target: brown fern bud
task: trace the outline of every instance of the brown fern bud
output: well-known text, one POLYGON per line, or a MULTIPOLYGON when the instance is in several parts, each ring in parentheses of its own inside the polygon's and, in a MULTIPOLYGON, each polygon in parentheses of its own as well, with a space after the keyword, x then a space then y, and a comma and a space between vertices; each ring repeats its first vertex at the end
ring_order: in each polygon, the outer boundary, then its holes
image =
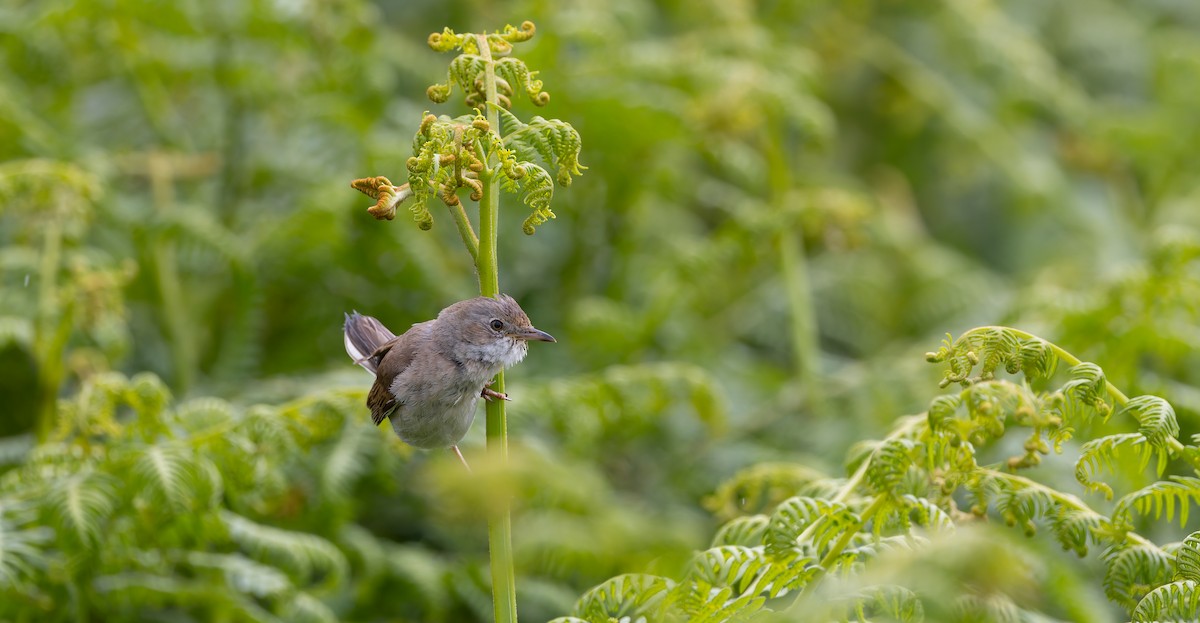
POLYGON ((374 199, 380 199, 380 186, 392 186, 391 182, 385 177, 381 176, 364 178, 353 180, 350 186, 374 199))
POLYGON ((442 187, 441 197, 444 203, 449 206, 456 206, 460 204, 460 201, 455 193, 457 187, 450 182, 448 180, 442 187))
POLYGON ((393 220, 396 212, 394 207, 391 203, 391 197, 388 195, 382 195, 376 204, 368 209, 369 213, 378 220, 393 220))
POLYGON ((550 99, 550 93, 543 91, 537 94, 536 96, 532 96, 531 99, 532 103, 540 107, 545 106, 549 103, 550 99))
POLYGON ((476 179, 468 178, 460 178, 460 182, 463 185, 471 188, 470 199, 473 201, 479 201, 482 197, 482 183, 476 179))
POLYGON ((481 118, 477 118, 472 121, 472 127, 481 132, 485 132, 485 133, 490 131, 490 124, 487 119, 481 118))

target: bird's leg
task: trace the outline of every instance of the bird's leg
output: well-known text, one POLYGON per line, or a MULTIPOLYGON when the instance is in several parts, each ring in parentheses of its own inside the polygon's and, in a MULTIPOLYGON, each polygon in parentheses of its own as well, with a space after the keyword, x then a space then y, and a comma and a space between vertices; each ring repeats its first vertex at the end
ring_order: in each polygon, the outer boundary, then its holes
POLYGON ((498 399, 508 401, 512 400, 505 394, 507 393, 497 392, 489 388, 493 384, 494 380, 489 380, 482 389, 480 395, 487 400, 494 400, 498 399))
POLYGON ((472 471, 469 465, 462 454, 457 445, 455 445, 450 447, 450 449, 457 457, 462 463, 468 472, 472 471))

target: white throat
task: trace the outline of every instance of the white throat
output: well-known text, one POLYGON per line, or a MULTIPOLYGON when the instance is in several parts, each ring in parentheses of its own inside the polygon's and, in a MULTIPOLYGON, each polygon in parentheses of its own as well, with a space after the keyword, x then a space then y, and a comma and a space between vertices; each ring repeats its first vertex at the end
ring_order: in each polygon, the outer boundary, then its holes
POLYGON ((523 360, 527 353, 528 347, 526 341, 507 337, 484 344, 462 344, 460 353, 463 359, 477 361, 496 371, 513 366, 523 360))

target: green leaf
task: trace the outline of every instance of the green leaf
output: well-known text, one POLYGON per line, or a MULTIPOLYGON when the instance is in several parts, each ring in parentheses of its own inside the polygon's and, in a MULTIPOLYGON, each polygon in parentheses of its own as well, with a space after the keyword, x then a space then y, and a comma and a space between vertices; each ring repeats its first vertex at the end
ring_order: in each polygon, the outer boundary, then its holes
POLYGON ((301 584, 321 580, 330 585, 337 585, 348 573, 348 564, 343 554, 330 542, 314 534, 290 531, 260 524, 228 511, 220 511, 220 517, 227 527, 231 538, 242 548, 257 558, 286 569, 291 577, 301 584))
POLYGON ((1132 622, 1173 621, 1194 620, 1200 612, 1200 591, 1196 581, 1188 579, 1176 581, 1159 586, 1144 596, 1138 603, 1132 614, 1132 622))
POLYGON ((669 605, 668 597, 676 582, 664 577, 642 574, 627 574, 614 577, 587 591, 575 605, 575 615, 590 621, 614 619, 645 617, 649 620, 660 620, 669 605))
POLYGON ((58 529, 73 537, 86 547, 92 547, 99 543, 107 521, 114 511, 117 503, 113 483, 108 477, 94 473, 83 473, 60 480, 53 488, 48 497, 55 522, 58 529))
MULTIPOLYGON (((1169 439, 1175 439, 1179 434, 1179 428, 1173 408, 1167 401, 1159 397, 1150 395, 1144 395, 1130 399, 1122 412, 1130 414, 1138 420, 1140 426, 1139 431, 1151 444, 1160 447, 1164 447, 1169 439)), ((1160 474, 1163 467, 1159 467, 1160 474)))

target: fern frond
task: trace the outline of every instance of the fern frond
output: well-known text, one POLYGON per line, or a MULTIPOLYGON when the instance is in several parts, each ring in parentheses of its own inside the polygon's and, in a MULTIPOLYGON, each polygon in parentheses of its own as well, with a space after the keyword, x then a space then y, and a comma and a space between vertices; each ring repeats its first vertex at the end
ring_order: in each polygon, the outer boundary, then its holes
POLYGON ((342 433, 330 449, 321 472, 322 491, 337 500, 346 496, 355 482, 367 469, 374 454, 378 438, 374 430, 354 421, 347 419, 342 429, 342 433))
POLYGON ((955 530, 955 525, 949 514, 943 509, 927 498, 906 494, 902 499, 903 504, 916 516, 918 525, 930 529, 936 533, 951 532, 955 530))
POLYGON ((301 591, 291 596, 284 607, 282 614, 285 621, 300 623, 339 623, 339 618, 327 605, 309 593, 301 591))
POLYGON ((762 546, 752 547, 734 545, 729 545, 711 548, 698 553, 692 557, 687 576, 690 580, 703 582, 714 587, 731 587, 736 594, 741 594, 754 587, 761 572, 770 566, 770 562, 765 555, 762 546))
POLYGON ((1174 519, 1177 504, 1181 526, 1186 524, 1191 504, 1200 502, 1200 478, 1171 475, 1167 481, 1159 481, 1126 495, 1119 500, 1112 514, 1114 523, 1130 524, 1135 510, 1142 515, 1152 515, 1156 520, 1165 514, 1168 521, 1174 519))
POLYGON ((497 75, 505 79, 513 90, 520 89, 524 91, 532 103, 538 106, 545 106, 549 101, 549 94, 542 91, 543 85, 541 80, 536 79, 537 72, 531 72, 522 60, 514 57, 505 57, 496 61, 495 70, 497 75))
POLYGON ((839 537, 848 530, 858 530, 861 526, 860 519, 843 504, 816 498, 797 496, 782 502, 772 515, 763 539, 767 552, 776 556, 784 556, 798 552, 823 552, 834 538, 839 537), (806 543, 798 540, 803 534, 808 536, 806 543))
POLYGON ((1087 555, 1089 542, 1100 543, 1102 534, 1108 534, 1111 530, 1112 526, 1108 518, 1093 511, 1087 510, 1070 509, 1060 506, 1058 511, 1051 518, 1051 529, 1057 539, 1065 550, 1073 551, 1080 557, 1087 555))
POLYGON ((231 404, 218 398, 204 397, 189 400, 175 407, 172 411, 171 422, 186 431, 203 434, 207 430, 218 430, 230 425, 237 418, 237 413, 231 404))
POLYGON ((1041 338, 1035 337, 1021 340, 1019 354, 1021 369, 1030 381, 1050 378, 1057 369, 1058 357, 1050 344, 1041 338))
POLYGON ((675 609, 683 615, 689 623, 731 623, 743 621, 760 610, 765 601, 763 597, 752 594, 738 594, 730 587, 716 588, 702 582, 689 582, 680 585, 673 593, 675 597, 675 609))
POLYGON ((935 363, 946 362, 948 366, 943 378, 942 386, 952 383, 967 385, 980 380, 991 380, 999 367, 1013 372, 1020 366, 1012 362, 1019 362, 1020 340, 1011 330, 1001 327, 982 327, 970 331, 951 342, 949 334, 939 351, 925 354, 928 362, 935 363), (976 377, 970 377, 977 365, 981 367, 981 373, 976 377))
POLYGON ((1140 544, 1111 549, 1105 552, 1106 573, 1103 582, 1105 592, 1109 599, 1131 611, 1136 608, 1141 599, 1154 588, 1171 581, 1173 559, 1156 546, 1140 544))
MULTIPOLYGON (((1108 386, 1106 378, 1101 368, 1094 363, 1083 362, 1071 368, 1069 381, 1063 385, 1062 390, 1065 395, 1077 402, 1090 407, 1105 420, 1111 412, 1111 406, 1107 403, 1108 391, 1108 386)), ((1088 419, 1086 415, 1092 411, 1075 409, 1083 414, 1084 422, 1088 419)))
POLYGON ((1139 470, 1144 470, 1154 456, 1159 454, 1159 465, 1162 466, 1168 456, 1168 450, 1164 447, 1157 447, 1149 442, 1141 432, 1135 433, 1115 434, 1091 440, 1082 446, 1075 468, 1075 478, 1090 491, 1099 491, 1105 494, 1106 499, 1112 499, 1113 491, 1110 485, 1095 478, 1101 470, 1113 471, 1113 461, 1119 454, 1122 448, 1130 450, 1138 460, 1139 470))
POLYGON ((862 563, 878 557, 881 553, 894 552, 911 552, 918 551, 929 545, 931 539, 915 534, 900 534, 896 535, 878 537, 873 535, 863 535, 863 539, 854 543, 846 550, 847 556, 857 563, 862 563))
POLYGON ((562 186, 569 186, 573 176, 581 175, 585 168, 578 160, 582 145, 581 139, 577 131, 567 122, 555 119, 546 119, 535 115, 528 124, 523 122, 501 107, 497 107, 504 135, 504 145, 515 152, 519 159, 532 161, 538 159, 556 171, 555 181, 562 186))
POLYGON ((161 444, 148 447, 141 451, 133 466, 134 472, 142 483, 150 490, 158 493, 161 499, 165 501, 172 511, 179 512, 187 506, 187 502, 195 496, 195 492, 191 487, 185 472, 188 468, 185 464, 187 460, 181 447, 174 445, 161 444))
POLYGON ((390 545, 380 553, 385 556, 388 576, 413 587, 415 593, 421 596, 429 609, 437 609, 450 598, 446 595, 450 589, 446 584, 448 563, 438 553, 418 545, 390 545))
POLYGON ((1184 539, 1176 553, 1176 570, 1175 579, 1200 581, 1200 532, 1193 532, 1184 539))
POLYGON ((219 571, 230 586, 239 592, 258 597, 272 597, 288 593, 295 589, 286 575, 274 567, 257 562, 238 554, 219 554, 194 551, 187 553, 185 559, 192 567, 219 571))
POLYGON ((1020 338, 1010 331, 1003 328, 989 327, 973 334, 974 339, 970 340, 973 344, 976 355, 980 361, 981 372, 980 376, 983 381, 993 378, 997 369, 1004 369, 1014 374, 1019 368, 1013 362, 1020 362, 1020 338))
POLYGON ((931 430, 935 432, 959 432, 950 424, 955 420, 957 411, 963 402, 961 396, 957 394, 944 394, 935 397, 931 402, 927 410, 927 419, 931 430))
POLYGON ((703 506, 721 519, 729 519, 749 513, 772 512, 778 504, 791 497, 801 495, 820 496, 811 490, 814 483, 825 480, 828 476, 802 464, 769 462, 756 464, 741 470, 720 485, 715 492, 704 499, 703 506))
POLYGON ((870 465, 867 470, 866 480, 874 491, 882 494, 898 497, 908 493, 905 485, 909 478, 909 471, 923 463, 924 446, 921 442, 911 439, 898 438, 885 440, 875 451, 870 465))
MULTIPOLYGON (((457 85, 465 93, 469 93, 475 90, 475 83, 485 70, 486 63, 482 57, 476 54, 460 54, 452 60, 449 66, 446 86, 457 85)), ((448 88, 445 97, 439 101, 444 103, 451 93, 448 88)))
POLYGON ((664 577, 642 574, 624 574, 610 579, 584 593, 575 606, 575 615, 588 621, 628 618, 635 620, 640 617, 646 620, 661 620, 670 603, 668 598, 677 584, 674 581, 664 577))
POLYGON ((765 556, 762 547, 725 546, 707 550, 694 556, 690 565, 686 581, 677 587, 674 605, 692 621, 728 621, 741 620, 761 608, 766 599, 760 594, 770 591, 774 581, 786 570, 786 566, 774 564, 765 556))
POLYGON ((0 501, 0 590, 27 590, 29 581, 33 578, 38 568, 43 567, 49 562, 45 548, 53 538, 53 533, 48 527, 22 527, 6 510, 7 503, 0 501))
POLYGON ((865 621, 879 619, 901 623, 919 623, 924 621, 924 606, 916 593, 904 587, 896 585, 875 585, 861 588, 850 595, 836 599, 827 609, 834 616, 829 618, 848 621, 852 620, 865 621))
MULTIPOLYGON (((553 194, 554 186, 549 174, 539 166, 529 162, 522 162, 518 164, 526 172, 523 177, 512 183, 520 188, 520 196, 522 201, 532 209, 532 213, 523 221, 522 228, 523 233, 530 235, 536 232, 536 227, 556 217, 550 206, 553 194)), ((508 188, 507 182, 504 186, 508 188)))
POLYGON ((1196 580, 1178 580, 1158 587, 1148 593, 1138 603, 1132 614, 1132 621, 1136 623, 1155 621, 1173 621, 1194 620, 1200 612, 1200 593, 1196 580))
POLYGON ((62 479, 55 484, 48 497, 49 505, 54 522, 61 531, 72 536, 85 547, 92 547, 100 542, 103 529, 116 506, 116 497, 113 485, 107 477, 93 473, 83 473, 62 479))
POLYGON ((737 545, 752 547, 762 543, 762 538, 771 520, 768 516, 759 514, 734 518, 720 527, 713 539, 712 546, 737 545))
POLYGON ((156 374, 144 372, 136 374, 129 379, 126 397, 130 405, 136 413, 138 422, 156 427, 172 398, 170 390, 164 382, 156 374))
POLYGON ((292 578, 301 583, 308 583, 322 578, 326 584, 336 585, 347 575, 348 565, 344 555, 330 542, 314 534, 294 532, 260 524, 228 511, 221 511, 220 516, 234 542, 257 558, 265 559, 287 570, 292 578))
MULTIPOLYGON (((1132 398, 1127 402, 1122 412, 1130 414, 1139 422, 1139 431, 1153 446, 1166 449, 1167 439, 1175 439, 1179 434, 1179 428, 1173 408, 1167 401, 1157 396, 1149 395, 1145 395, 1132 398)), ((1158 469, 1160 474, 1165 467, 1166 456, 1162 455, 1158 469)))

